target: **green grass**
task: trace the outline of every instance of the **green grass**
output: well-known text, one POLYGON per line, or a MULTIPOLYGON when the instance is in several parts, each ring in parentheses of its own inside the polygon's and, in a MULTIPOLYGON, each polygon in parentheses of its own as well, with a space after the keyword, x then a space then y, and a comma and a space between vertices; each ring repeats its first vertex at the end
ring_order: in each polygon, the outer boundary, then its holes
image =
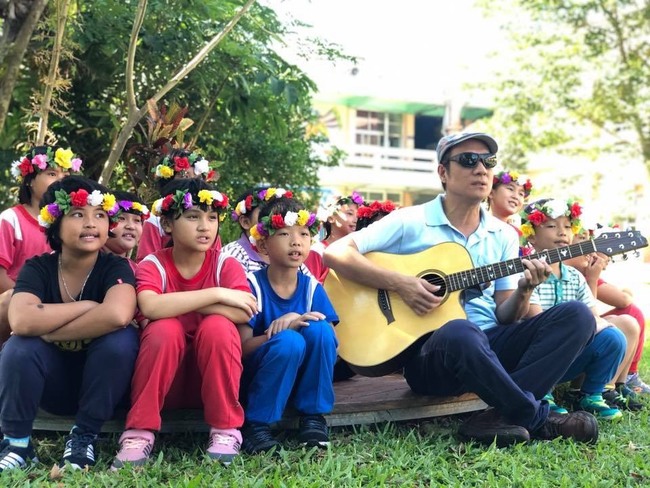
MULTIPOLYGON (((225 468, 204 458, 202 451, 207 440, 207 434, 161 435, 157 440, 153 462, 143 469, 124 469, 117 473, 108 472, 108 467, 117 448, 118 435, 109 435, 98 445, 99 463, 90 473, 68 472, 62 481, 49 481, 49 470, 62 453, 63 435, 36 433, 35 444, 42 463, 27 471, 17 471, 0 474, 0 486, 107 487, 136 487, 163 486, 204 487, 214 486, 257 487, 293 486, 306 487, 442 486, 599 487, 643 486, 650 483, 650 399, 647 410, 636 413, 625 412, 622 420, 613 424, 600 423, 600 440, 594 447, 566 441, 536 442, 504 449, 457 442, 453 435, 458 425, 467 415, 371 426, 332 429, 332 447, 327 451, 298 448, 290 437, 284 440, 285 449, 277 456, 241 456, 230 467, 225 468)), ((641 371, 643 378, 650 379, 650 368, 646 363, 641 371)), ((650 363, 650 344, 645 350, 650 363)))

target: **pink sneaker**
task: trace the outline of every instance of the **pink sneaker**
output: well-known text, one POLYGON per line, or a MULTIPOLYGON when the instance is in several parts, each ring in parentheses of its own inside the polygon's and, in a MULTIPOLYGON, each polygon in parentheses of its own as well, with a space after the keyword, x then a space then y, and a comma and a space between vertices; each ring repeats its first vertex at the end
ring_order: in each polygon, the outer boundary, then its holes
POLYGON ((239 454, 242 438, 240 431, 237 429, 219 429, 211 428, 207 453, 210 458, 221 461, 226 466, 230 464, 235 457, 239 454))
POLYGON ((117 470, 128 464, 135 466, 140 466, 144 464, 148 461, 154 445, 154 434, 146 430, 139 430, 131 429, 124 432, 119 439, 120 449, 115 458, 111 466, 111 470, 117 470))

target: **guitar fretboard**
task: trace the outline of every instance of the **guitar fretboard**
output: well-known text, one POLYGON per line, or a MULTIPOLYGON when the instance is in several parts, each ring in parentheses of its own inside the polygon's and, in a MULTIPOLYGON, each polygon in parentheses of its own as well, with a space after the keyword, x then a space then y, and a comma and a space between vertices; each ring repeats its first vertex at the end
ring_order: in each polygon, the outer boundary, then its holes
MULTIPOLYGON (((526 269, 522 262, 522 259, 545 259, 547 263, 551 264, 587 254, 592 253, 597 251, 595 241, 590 240, 559 248, 547 250, 537 253, 530 254, 524 258, 520 257, 505 261, 454 273, 446 276, 444 280, 446 287, 449 292, 465 289, 500 278, 514 274, 521 273, 526 269)), ((433 284, 436 284, 434 279, 433 284)))

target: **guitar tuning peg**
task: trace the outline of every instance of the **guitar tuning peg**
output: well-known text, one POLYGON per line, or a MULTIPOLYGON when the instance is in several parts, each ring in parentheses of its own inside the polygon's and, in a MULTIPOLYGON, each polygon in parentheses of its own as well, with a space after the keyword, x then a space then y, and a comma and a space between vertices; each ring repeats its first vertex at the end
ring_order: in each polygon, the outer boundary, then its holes
POLYGON ((622 255, 622 257, 623 261, 627 261, 628 259, 628 254, 626 253, 622 255))

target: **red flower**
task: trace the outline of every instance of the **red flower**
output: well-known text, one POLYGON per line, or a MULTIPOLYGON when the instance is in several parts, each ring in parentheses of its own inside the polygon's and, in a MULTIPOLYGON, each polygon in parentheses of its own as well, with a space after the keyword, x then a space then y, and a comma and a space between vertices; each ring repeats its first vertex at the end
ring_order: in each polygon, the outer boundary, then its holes
POLYGON ((34 172, 34 168, 31 162, 27 157, 23 158, 19 166, 17 167, 20 169, 22 177, 24 177, 28 175, 29 174, 34 172))
POLYGON ((581 206, 576 202, 575 202, 571 205, 570 209, 571 219, 575 219, 581 216, 582 210, 581 206))
POLYGON ((373 211, 370 207, 366 206, 362 206, 358 208, 357 213, 357 217, 360 218, 367 218, 367 219, 371 218, 374 212, 373 211))
POLYGON ((89 195, 87 191, 83 189, 79 189, 78 191, 74 191, 70 193, 71 205, 75 207, 82 207, 87 205, 88 199, 88 195, 89 195))
POLYGON ((174 165, 175 163, 174 169, 176 172, 190 169, 190 165, 189 161, 187 157, 181 157, 178 156, 174 157, 174 165))
POLYGON ((170 193, 170 195, 165 196, 162 202, 161 206, 163 211, 168 211, 173 203, 173 197, 170 193))
POLYGON ((538 226, 547 221, 547 218, 545 214, 539 210, 534 211, 528 215, 528 219, 534 226, 538 226))
POLYGON ((388 213, 389 213, 395 210, 396 208, 395 204, 392 201, 388 200, 384 202, 382 206, 382 211, 388 213))
POLYGON ((286 198, 293 198, 293 193, 290 191, 286 191, 284 195, 282 195, 286 198))
POLYGON ((252 195, 248 195, 245 199, 245 207, 246 211, 250 211, 252 207, 252 199, 253 199, 252 195))
POLYGON ((216 208, 225 208, 228 206, 229 200, 227 196, 223 194, 222 195, 223 199, 221 201, 217 201, 216 198, 213 202, 213 207, 216 208))
POLYGON ((277 214, 273 214, 271 218, 271 224, 272 228, 277 229, 283 228, 285 225, 284 219, 283 219, 282 215, 277 214))
POLYGON ((215 170, 210 170, 207 175, 205 179, 206 182, 210 182, 215 180, 216 174, 215 170))

